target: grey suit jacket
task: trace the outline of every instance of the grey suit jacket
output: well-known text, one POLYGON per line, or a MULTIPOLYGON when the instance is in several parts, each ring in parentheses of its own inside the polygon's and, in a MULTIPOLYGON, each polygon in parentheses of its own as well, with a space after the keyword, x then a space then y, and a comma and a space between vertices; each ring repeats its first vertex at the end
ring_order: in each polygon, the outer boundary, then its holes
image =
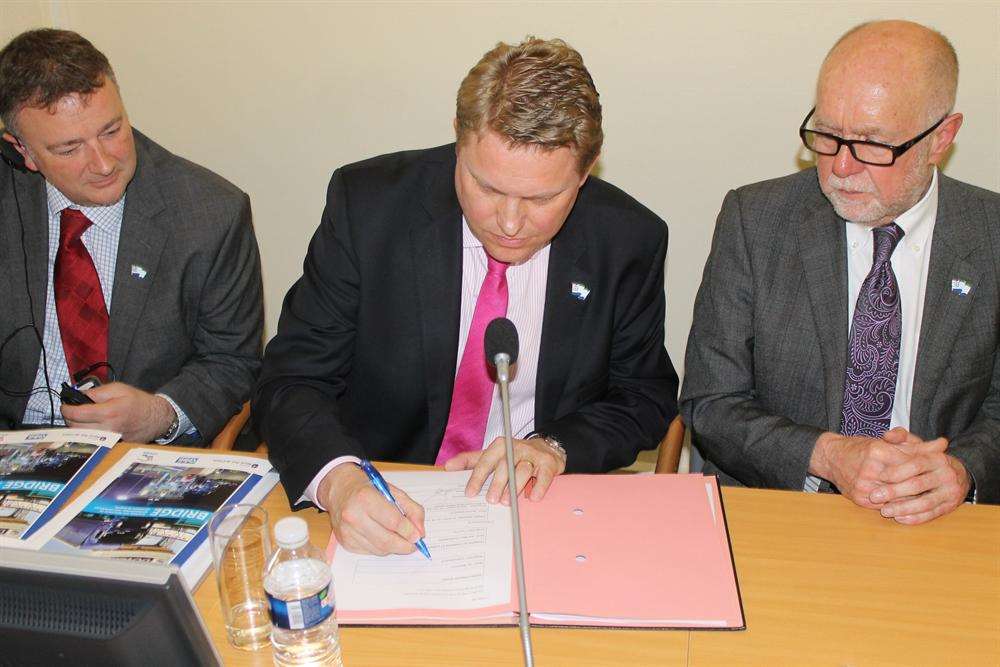
MULTIPOLYGON (((127 189, 110 312, 109 361, 122 381, 148 391, 166 393, 184 410, 205 440, 211 439, 247 399, 259 368, 263 322, 260 266, 247 195, 214 173, 174 155, 135 130, 138 169, 127 189), (146 270, 144 279, 133 274, 132 266, 146 270)), ((13 334, 0 359, 0 428, 13 428, 22 420, 27 398, 23 393, 32 389, 39 361, 47 285, 48 229, 45 184, 40 174, 19 172, 0 162, 0 293, 4 304, 0 311, 0 341, 13 334), (30 329, 29 291, 40 338, 30 329), (18 203, 23 217, 23 248, 18 212, 18 203)))
MULTIPOLYGON (((681 395, 681 412, 706 463, 705 472, 719 474, 723 482, 801 490, 816 439, 823 431, 840 431, 848 332, 846 222, 838 217, 820 190, 815 169, 729 191, 723 204, 695 306, 693 325, 687 346, 685 379, 681 395)), ((948 452, 961 460, 975 479, 979 502, 1000 502, 1000 328, 1000 290, 1000 195, 942 176, 912 393, 910 430, 925 439, 943 436, 950 440, 948 452), (972 287, 967 296, 951 291, 951 279, 962 279, 972 287)))

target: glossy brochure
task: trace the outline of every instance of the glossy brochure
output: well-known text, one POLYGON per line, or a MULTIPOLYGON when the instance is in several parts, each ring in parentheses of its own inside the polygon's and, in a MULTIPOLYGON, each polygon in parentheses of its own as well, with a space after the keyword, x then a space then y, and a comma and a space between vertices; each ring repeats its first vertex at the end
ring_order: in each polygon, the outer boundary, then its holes
POLYGON ((222 505, 241 502, 255 504, 261 501, 279 480, 267 460, 230 454, 219 455, 138 448, 130 451, 63 511, 43 532, 50 538, 43 547, 44 551, 81 554, 93 557, 167 563, 177 566, 186 585, 192 590, 210 567, 212 561, 207 534, 209 517, 222 505))
POLYGON ((0 432, 0 547, 37 548, 45 541, 37 535, 56 515, 58 511, 89 474, 120 439, 120 434, 107 431, 84 429, 53 428, 32 430, 0 432))

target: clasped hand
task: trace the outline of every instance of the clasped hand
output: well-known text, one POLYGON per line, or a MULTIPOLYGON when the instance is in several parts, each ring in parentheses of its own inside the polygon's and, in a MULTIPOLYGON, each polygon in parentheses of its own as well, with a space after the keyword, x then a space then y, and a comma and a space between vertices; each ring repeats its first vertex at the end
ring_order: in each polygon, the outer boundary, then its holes
POLYGON ((944 438, 925 441, 901 427, 886 432, 881 439, 830 434, 827 478, 836 484, 841 493, 860 506, 879 510, 882 515, 903 524, 920 524, 950 512, 963 502, 970 489, 971 481, 963 464, 954 457, 947 454, 948 441, 944 438))

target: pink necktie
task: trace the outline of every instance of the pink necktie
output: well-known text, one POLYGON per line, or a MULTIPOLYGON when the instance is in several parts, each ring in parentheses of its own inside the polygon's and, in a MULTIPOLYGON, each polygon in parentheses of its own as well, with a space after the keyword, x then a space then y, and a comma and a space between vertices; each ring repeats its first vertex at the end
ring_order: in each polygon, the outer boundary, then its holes
POLYGON ((469 333, 456 378, 446 431, 435 464, 440 465, 461 452, 481 450, 492 401, 494 386, 484 351, 484 334, 487 326, 494 318, 506 316, 508 301, 508 289, 505 273, 508 265, 487 256, 488 265, 487 273, 479 292, 469 333))

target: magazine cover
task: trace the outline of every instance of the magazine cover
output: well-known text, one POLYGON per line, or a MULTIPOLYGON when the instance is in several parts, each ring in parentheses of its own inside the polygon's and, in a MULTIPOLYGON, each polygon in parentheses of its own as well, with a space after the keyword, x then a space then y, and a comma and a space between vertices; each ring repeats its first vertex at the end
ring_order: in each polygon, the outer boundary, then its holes
POLYGON ((42 430, 0 432, 0 546, 12 546, 26 548, 38 548, 40 541, 32 538, 57 512, 73 492, 120 438, 120 434, 104 431, 81 429, 50 429, 42 430))
POLYGON ((43 547, 46 551, 83 554, 110 559, 128 559, 177 565, 189 585, 196 584, 212 561, 207 542, 207 524, 212 514, 222 505, 240 502, 258 503, 278 480, 267 460, 248 457, 160 451, 140 448, 131 451, 66 510, 51 540, 43 547))

